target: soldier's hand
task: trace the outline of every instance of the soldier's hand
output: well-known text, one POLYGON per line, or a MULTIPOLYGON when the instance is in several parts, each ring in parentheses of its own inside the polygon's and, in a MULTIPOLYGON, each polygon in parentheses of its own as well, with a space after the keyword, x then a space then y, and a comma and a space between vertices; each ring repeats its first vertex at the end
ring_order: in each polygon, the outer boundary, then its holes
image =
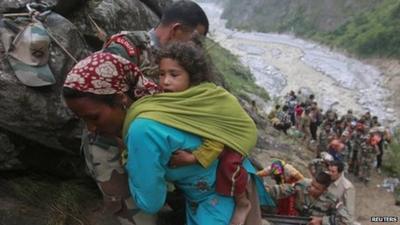
POLYGON ((261 170, 257 172, 256 171, 256 175, 260 177, 264 177, 268 176, 270 172, 268 168, 265 168, 261 170))
POLYGON ((322 225, 322 217, 311 217, 311 221, 307 224, 310 225, 322 225))
POLYGON ((194 156, 194 155, 187 151, 181 150, 176 150, 178 151, 174 152, 170 159, 169 164, 170 167, 175 168, 177 167, 191 165, 197 163, 197 159, 194 156))

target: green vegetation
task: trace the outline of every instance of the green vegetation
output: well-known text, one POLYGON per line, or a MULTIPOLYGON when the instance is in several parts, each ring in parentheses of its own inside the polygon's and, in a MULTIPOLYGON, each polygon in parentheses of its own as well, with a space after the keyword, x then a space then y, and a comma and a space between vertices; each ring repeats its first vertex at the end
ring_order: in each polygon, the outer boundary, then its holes
MULTIPOLYGON (((227 5, 224 15, 228 20, 227 26, 245 30, 256 30, 262 32, 291 32, 298 36, 311 39, 322 43, 331 47, 341 48, 346 50, 350 53, 363 57, 379 57, 400 58, 400 1, 396 0, 366 1, 349 1, 347 5, 343 1, 331 2, 329 7, 326 2, 320 1, 294 1, 289 5, 284 3, 284 1, 269 0, 261 2, 244 5, 232 4, 227 5), (238 13, 246 16, 237 16, 238 13)), ((236 3, 239 0, 229 0, 236 3)))
POLYGON ((277 26, 276 30, 279 32, 283 32, 287 30, 301 36, 309 36, 310 34, 311 33, 317 29, 313 22, 312 23, 311 19, 304 15, 304 11, 300 8, 298 11, 292 14, 285 20, 277 26))
MULTIPOLYGON (((385 153, 384 158, 383 168, 392 176, 400 177, 400 128, 396 128, 394 131, 391 144, 388 145, 390 151, 385 151, 388 153, 385 153)), ((400 196, 400 186, 399 188, 399 198, 400 196)))
MULTIPOLYGON (((392 176, 399 177, 400 175, 400 162, 399 164, 400 158, 400 133, 400 129, 397 129, 393 135, 393 139, 391 144, 389 146, 389 150, 385 156, 384 154, 384 161, 383 166, 386 172, 387 172, 392 176)), ((399 195, 400 193, 400 187, 399 189, 399 195)))
POLYGON ((371 11, 362 13, 347 23, 341 26, 333 32, 325 33, 318 33, 312 36, 312 38, 332 46, 345 48, 350 52, 362 56, 376 56, 393 57, 400 58, 400 37, 399 33, 400 29, 400 2, 397 0, 384 0, 380 5, 371 11))
MULTIPOLYGON (((400 164, 398 163, 400 159, 400 145, 396 140, 396 143, 392 143, 389 148, 390 150, 386 156, 383 165, 385 172, 389 173, 390 176, 395 177, 399 177, 400 175, 400 164)), ((395 188, 394 193, 395 203, 396 205, 400 205, 400 186, 399 186, 395 188)))
POLYGON ((387 171, 390 175, 397 176, 397 177, 400 176, 400 162, 399 164, 400 158, 400 144, 396 143, 395 144, 391 144, 388 152, 383 164, 385 171, 387 171))
POLYGON ((206 47, 213 63, 214 63, 216 73, 217 77, 223 78, 221 82, 228 90, 236 96, 241 97, 248 100, 248 97, 246 93, 252 93, 262 98, 267 101, 269 98, 268 94, 265 89, 255 84, 254 78, 251 73, 249 69, 243 66, 236 56, 235 56, 215 42, 211 40, 207 40, 206 47))

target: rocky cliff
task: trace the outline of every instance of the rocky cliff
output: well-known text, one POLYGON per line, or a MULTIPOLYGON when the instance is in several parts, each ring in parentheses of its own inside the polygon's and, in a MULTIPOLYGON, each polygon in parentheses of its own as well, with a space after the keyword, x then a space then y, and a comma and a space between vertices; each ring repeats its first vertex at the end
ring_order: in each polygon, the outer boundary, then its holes
MULTIPOLYGON (((66 107, 60 94, 63 82, 67 73, 78 60, 101 47, 102 42, 97 34, 96 25, 101 27, 108 36, 122 30, 147 30, 153 27, 158 23, 162 8, 173 1, 150 0, 152 1, 99 0, 93 1, 77 0, 69 1, 47 0, 42 2, 46 4, 51 13, 46 15, 43 23, 47 30, 52 36, 49 65, 56 79, 56 84, 46 87, 28 87, 22 84, 16 77, 13 70, 4 54, 6 48, 0 43, 0 142, 0 171, 22 169, 32 167, 46 167, 49 171, 64 163, 59 159, 71 157, 79 159, 79 138, 82 125, 66 107), (51 157, 60 154, 67 156, 56 159, 51 157)), ((32 1, 24 0, 15 1, 5 0, 0 2, 0 12, 2 17, 10 13, 27 13, 26 4, 32 1)), ((16 21, 16 17, 8 16, 9 21, 16 21)), ((64 172, 69 170, 63 167, 64 172)), ((75 160, 70 160, 71 164, 75 160)))

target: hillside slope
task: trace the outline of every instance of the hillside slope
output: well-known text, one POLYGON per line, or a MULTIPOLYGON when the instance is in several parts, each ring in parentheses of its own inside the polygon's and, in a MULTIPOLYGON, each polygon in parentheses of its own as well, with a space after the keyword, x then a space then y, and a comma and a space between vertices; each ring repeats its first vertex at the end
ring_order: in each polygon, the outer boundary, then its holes
POLYGON ((252 0, 248 1, 230 0, 225 4, 225 10, 223 16, 228 19, 228 26, 255 29, 261 31, 283 31, 292 29, 299 31, 305 28, 311 28, 322 31, 332 31, 347 21, 353 16, 358 13, 372 8, 380 2, 379 0, 365 0, 361 1, 349 0, 337 0, 333 1, 329 0, 252 0))
POLYGON ((400 39, 398 32, 400 25, 400 2, 396 0, 367 0, 363 1, 347 0, 339 0, 335 1, 323 0, 255 0, 243 2, 236 0, 229 0, 225 5, 224 16, 228 21, 227 26, 247 30, 254 30, 262 32, 288 32, 318 41, 330 46, 342 48, 353 54, 363 57, 368 56, 389 57, 400 58, 400 39))

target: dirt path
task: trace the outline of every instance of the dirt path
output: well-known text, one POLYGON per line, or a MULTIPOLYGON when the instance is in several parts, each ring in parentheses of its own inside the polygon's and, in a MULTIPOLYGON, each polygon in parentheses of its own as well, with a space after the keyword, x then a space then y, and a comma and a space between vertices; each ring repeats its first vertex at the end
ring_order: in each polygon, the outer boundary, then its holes
MULTIPOLYGON (((357 221, 364 225, 370 225, 384 224, 382 223, 374 223, 370 221, 371 216, 396 216, 400 217, 400 207, 395 205, 395 200, 392 193, 388 192, 384 189, 377 187, 377 184, 381 186, 383 181, 384 177, 373 172, 371 183, 367 186, 360 182, 356 181, 356 179, 351 179, 356 189, 356 213, 358 217, 357 221)), ((385 223, 388 224, 399 224, 400 222, 396 223, 385 223)))

